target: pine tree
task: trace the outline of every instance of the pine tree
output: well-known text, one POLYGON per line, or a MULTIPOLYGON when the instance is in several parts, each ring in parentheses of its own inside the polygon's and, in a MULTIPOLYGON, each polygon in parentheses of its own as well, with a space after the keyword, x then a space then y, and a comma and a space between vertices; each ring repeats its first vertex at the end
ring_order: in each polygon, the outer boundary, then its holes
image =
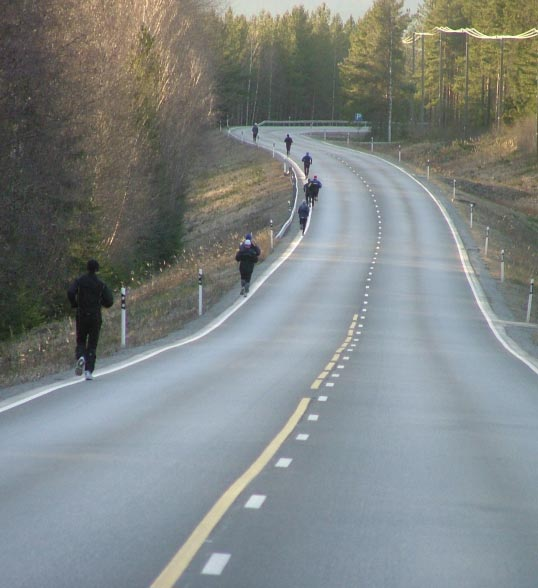
POLYGON ((403 0, 376 0, 372 6, 358 23, 351 36, 349 54, 340 67, 344 93, 347 99, 347 110, 349 114, 360 112, 376 125, 378 129, 385 129, 390 142, 393 120, 403 120, 406 116, 406 97, 407 87, 404 82, 404 53, 402 39, 403 33, 409 22, 409 15, 403 12, 403 0))

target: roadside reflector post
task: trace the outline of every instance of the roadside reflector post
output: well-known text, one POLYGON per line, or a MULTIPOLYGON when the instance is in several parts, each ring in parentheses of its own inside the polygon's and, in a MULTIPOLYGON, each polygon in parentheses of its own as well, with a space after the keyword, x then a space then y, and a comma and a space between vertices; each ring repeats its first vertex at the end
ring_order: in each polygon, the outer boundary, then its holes
POLYGON ((371 140, 371 152, 375 151, 374 150, 374 139, 372 135, 371 140))
POLYGON ((351 144, 350 143, 350 134, 348 131, 347 136, 347 145, 351 144))
POLYGON ((398 161, 401 162, 401 145, 399 145, 398 148, 398 161))
POLYGON ((505 258, 504 260, 505 255, 505 251, 503 248, 501 251, 501 282, 504 282, 505 266, 505 258))
POLYGON ((526 321, 528 324, 530 322, 530 318, 532 305, 533 292, 534 288, 534 279, 530 279, 530 284, 528 302, 527 310, 526 321))
POLYGON ((427 178, 429 181, 430 177, 430 161, 428 158, 427 163, 427 178))
POLYGON ((487 225, 486 230, 485 245, 484 254, 487 258, 488 253, 489 239, 489 237, 490 227, 488 226, 487 225))
POLYGON ((272 148, 272 157, 275 158, 275 144, 273 141, 272 148))
POLYGON ((126 347, 126 289, 123 285, 121 288, 121 347, 124 348, 126 347))
POLYGON ((274 236, 273 225, 273 221, 271 218, 270 223, 270 234, 271 252, 273 251, 274 247, 274 236))
POLYGON ((473 226, 473 213, 475 204, 471 202, 470 205, 470 227, 472 230, 473 226))
POLYGON ((203 269, 199 267, 198 274, 199 295, 198 298, 198 312, 199 316, 201 316, 203 311, 203 269))
POLYGON ((453 179, 453 184, 452 201, 454 202, 456 198, 456 179, 453 179))

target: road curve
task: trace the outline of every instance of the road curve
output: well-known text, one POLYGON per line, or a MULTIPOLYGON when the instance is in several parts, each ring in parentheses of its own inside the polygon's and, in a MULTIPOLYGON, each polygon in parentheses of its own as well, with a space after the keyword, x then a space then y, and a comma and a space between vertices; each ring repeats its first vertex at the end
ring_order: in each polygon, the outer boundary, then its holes
MULTIPOLYGON (((0 413, 0 566, 4 586, 56 588, 177 586, 264 587, 390 586, 399 587, 534 587, 538 578, 536 468, 538 413, 536 372, 507 350, 475 299, 451 228, 433 199, 409 176, 376 158, 319 143, 297 132, 291 154, 297 162, 307 149, 315 157, 312 169, 324 184, 308 230, 287 260, 220 326, 203 337, 94 380, 60 389, 0 413), (236 493, 218 513, 214 507, 235 488, 236 493), (193 532, 202 540, 188 550, 193 532)), ((284 130, 260 129, 261 145, 283 147, 284 130)))

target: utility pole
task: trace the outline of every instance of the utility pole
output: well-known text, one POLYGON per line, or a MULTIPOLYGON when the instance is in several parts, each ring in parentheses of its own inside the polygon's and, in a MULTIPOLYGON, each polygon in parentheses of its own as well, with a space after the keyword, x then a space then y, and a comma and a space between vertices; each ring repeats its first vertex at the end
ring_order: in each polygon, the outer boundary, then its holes
POLYGON ((538 74, 536 77, 536 157, 538 160, 538 74))
POLYGON ((421 125, 423 128, 425 117, 425 111, 424 113, 425 107, 425 49, 424 45, 425 41, 424 40, 425 36, 423 33, 421 36, 421 112, 420 119, 421 125))
POLYGON ((438 99, 438 125, 440 129, 442 127, 443 117, 443 41, 443 33, 439 30, 439 76, 438 99))
POLYGON ((391 17, 389 22, 390 28, 390 37, 389 60, 389 101, 388 124, 388 142, 391 143, 392 137, 392 120, 393 98, 393 32, 392 19, 391 17))
POLYGON ((464 114, 463 135, 464 140, 467 134, 468 128, 468 110, 469 88, 469 36, 466 32, 465 37, 465 93, 464 114))
POLYGON ((499 130, 503 113, 504 89, 504 40, 503 36, 500 40, 500 61, 498 78, 497 101, 497 130, 499 130))

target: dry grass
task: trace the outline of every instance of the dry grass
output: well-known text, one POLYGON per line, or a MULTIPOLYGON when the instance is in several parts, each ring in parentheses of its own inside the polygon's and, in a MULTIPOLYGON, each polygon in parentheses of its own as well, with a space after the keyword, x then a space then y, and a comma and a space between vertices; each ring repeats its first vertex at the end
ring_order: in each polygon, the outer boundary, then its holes
MULTIPOLYGON (((198 268, 204 268, 204 305, 205 311, 238 284, 238 274, 234 254, 241 239, 249 231, 254 233, 257 242, 262 248, 262 261, 270 249, 270 219, 278 229, 288 217, 288 201, 293 195, 289 177, 283 176, 281 164, 264 151, 240 143, 224 135, 217 134, 211 144, 206 160, 215 162, 209 169, 201 168, 186 201, 184 251, 173 263, 161 266, 154 274, 143 279, 133 275, 131 285, 127 285, 128 315, 128 346, 133 347, 157 340, 179 329, 198 315, 198 268)), ((32 331, 16 339, 0 343, 0 386, 6 386, 38 379, 70 368, 73 364, 75 340, 74 321, 70 316, 63 320, 32 331)), ((110 356, 120 349, 120 337, 121 311, 118 291, 115 291, 116 303, 110 310, 104 311, 104 320, 98 351, 98 357, 110 356)))

